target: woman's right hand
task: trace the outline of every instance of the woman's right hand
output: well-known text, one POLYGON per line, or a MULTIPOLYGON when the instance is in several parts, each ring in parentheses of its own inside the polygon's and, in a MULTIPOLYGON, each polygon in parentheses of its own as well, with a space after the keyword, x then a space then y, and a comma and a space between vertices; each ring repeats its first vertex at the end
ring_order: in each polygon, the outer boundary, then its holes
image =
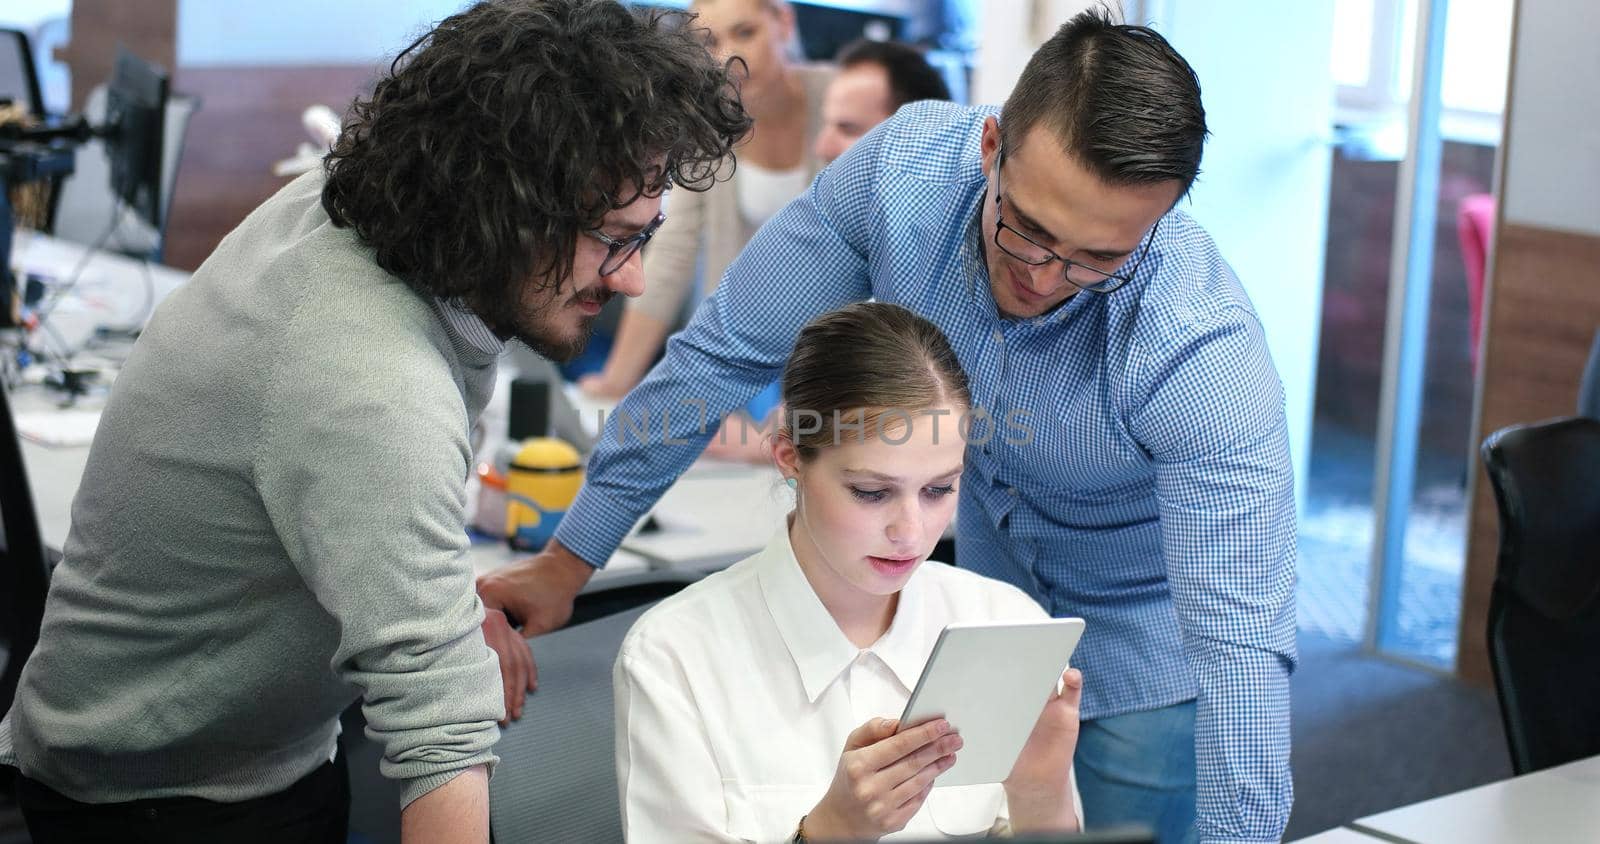
POLYGON ((851 732, 826 795, 804 818, 804 836, 809 840, 873 840, 902 829, 921 807, 933 787, 934 778, 951 767, 963 742, 944 719, 937 719, 896 734, 899 721, 873 718, 851 732))

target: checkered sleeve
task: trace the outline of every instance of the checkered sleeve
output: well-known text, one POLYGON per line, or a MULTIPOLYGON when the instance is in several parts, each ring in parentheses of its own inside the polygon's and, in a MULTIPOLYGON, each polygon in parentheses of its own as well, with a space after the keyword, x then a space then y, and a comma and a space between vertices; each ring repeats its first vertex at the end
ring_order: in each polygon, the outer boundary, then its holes
POLYGON ((1291 805, 1289 677, 1296 662, 1294 608, 1296 550, 1294 492, 1281 385, 1269 357, 1258 320, 1247 308, 1225 304, 1166 324, 1185 327, 1136 348, 1144 394, 1131 428, 1155 460, 1161 541, 1185 656, 1195 673, 1199 691, 1196 726, 1197 826, 1204 842, 1275 841, 1281 837, 1291 805))

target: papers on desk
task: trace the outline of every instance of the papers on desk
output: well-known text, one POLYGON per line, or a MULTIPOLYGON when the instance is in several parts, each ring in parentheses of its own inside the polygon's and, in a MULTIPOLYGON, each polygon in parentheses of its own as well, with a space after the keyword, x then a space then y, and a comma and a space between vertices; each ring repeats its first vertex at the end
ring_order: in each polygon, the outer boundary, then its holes
POLYGON ((43 412, 20 412, 13 416, 19 436, 44 446, 61 448, 72 447, 84 447, 91 444, 100 418, 100 410, 70 410, 43 412))
POLYGON ((93 251, 88 246, 59 239, 19 227, 13 234, 12 259, 18 274, 37 277, 46 285, 46 296, 54 296, 58 286, 73 283, 72 292, 57 303, 50 319, 59 330, 69 329, 71 323, 80 323, 85 338, 97 327, 117 329, 137 328, 159 302, 188 279, 188 273, 158 264, 153 264, 108 251, 93 251))

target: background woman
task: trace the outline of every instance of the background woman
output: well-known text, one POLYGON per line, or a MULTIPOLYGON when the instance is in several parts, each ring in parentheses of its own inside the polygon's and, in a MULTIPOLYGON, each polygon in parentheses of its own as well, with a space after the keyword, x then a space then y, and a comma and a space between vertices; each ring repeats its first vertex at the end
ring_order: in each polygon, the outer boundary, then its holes
MULTIPOLYGON (((580 387, 592 397, 617 399, 629 392, 651 367, 688 301, 710 296, 730 263, 763 223, 807 187, 822 165, 812 148, 822 126, 821 112, 825 90, 834 72, 830 67, 799 64, 789 54, 796 33, 793 10, 783 0, 698 0, 690 5, 699 17, 695 23, 708 31, 708 47, 721 61, 738 58, 730 72, 739 81, 742 103, 754 122, 751 132, 736 149, 737 165, 727 160, 723 167, 733 170, 733 177, 704 192, 677 191, 670 196, 668 218, 645 253, 648 281, 644 294, 628 302, 603 371, 580 379, 580 387)), ((774 403, 768 399, 765 408, 751 407, 760 417, 774 403)))

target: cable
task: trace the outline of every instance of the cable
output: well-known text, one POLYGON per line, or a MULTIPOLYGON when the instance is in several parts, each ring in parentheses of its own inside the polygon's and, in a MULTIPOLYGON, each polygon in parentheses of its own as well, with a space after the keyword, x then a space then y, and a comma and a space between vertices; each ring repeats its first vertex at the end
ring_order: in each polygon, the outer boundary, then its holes
POLYGON ((75 352, 57 330, 49 322, 49 318, 62 299, 77 286, 87 265, 116 231, 127 209, 121 198, 113 201, 112 218, 106 230, 82 255, 65 283, 55 288, 48 299, 38 310, 38 321, 36 328, 54 339, 61 351, 55 355, 64 366, 69 365, 75 352))

